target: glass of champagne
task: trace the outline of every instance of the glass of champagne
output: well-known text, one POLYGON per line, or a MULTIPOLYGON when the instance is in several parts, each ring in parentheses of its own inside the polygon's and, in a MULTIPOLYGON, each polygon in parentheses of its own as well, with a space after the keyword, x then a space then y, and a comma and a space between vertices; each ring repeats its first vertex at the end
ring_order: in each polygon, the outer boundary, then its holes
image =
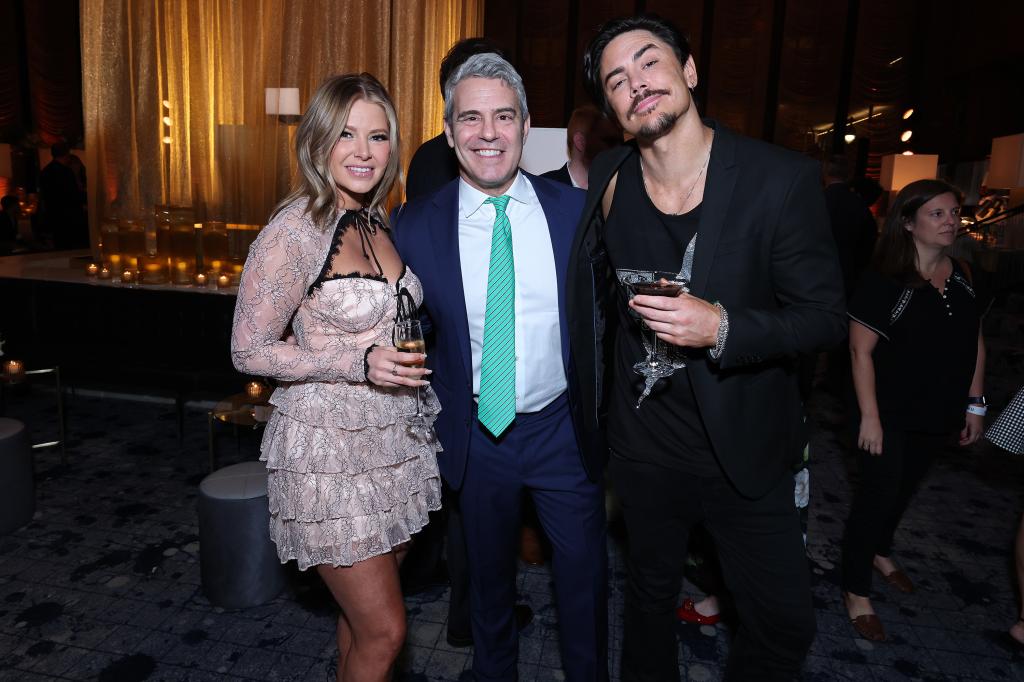
MULTIPOLYGON (((395 341, 397 349, 400 353, 410 353, 425 354, 425 343, 419 319, 404 319, 397 322, 395 328, 395 341)), ((424 434, 430 430, 426 415, 422 411, 421 399, 419 386, 416 386, 416 413, 406 417, 411 430, 415 434, 424 434)), ((410 359, 410 361, 400 363, 405 366, 414 367, 423 367, 424 363, 423 359, 410 359)))

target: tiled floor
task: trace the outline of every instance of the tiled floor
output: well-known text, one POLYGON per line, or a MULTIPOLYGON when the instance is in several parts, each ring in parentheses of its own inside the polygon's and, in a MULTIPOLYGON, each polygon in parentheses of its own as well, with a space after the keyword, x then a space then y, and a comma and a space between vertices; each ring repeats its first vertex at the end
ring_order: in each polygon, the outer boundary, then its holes
MULTIPOLYGON (((314 575, 292 572, 288 591, 268 605, 236 612, 214 608, 200 590, 195 489, 206 468, 205 414, 189 413, 185 446, 179 450, 173 412, 169 406, 77 396, 69 400, 71 464, 64 469, 53 451, 37 454, 37 514, 32 524, 0 539, 0 680, 84 679, 131 680, 277 679, 326 680, 335 652, 333 603, 314 575)), ((875 604, 892 640, 875 645, 855 637, 841 605, 837 585, 838 543, 847 510, 851 461, 837 444, 844 427, 837 403, 821 394, 813 410, 809 545, 819 630, 806 666, 806 680, 1024 680, 1024 652, 1004 635, 1016 612, 1010 549, 1024 491, 1024 461, 988 446, 942 454, 899 531, 897 557, 920 589, 907 597, 876 584, 875 604)), ((449 648, 445 640, 446 590, 441 588, 408 599, 409 634, 396 677, 405 680, 469 680, 470 650, 449 648)), ((562 679, 548 571, 524 565, 518 582, 522 598, 537 614, 520 638, 520 678, 525 681, 562 679)), ((731 633, 725 624, 714 627, 679 626, 680 657, 684 680, 718 680, 731 633)), ((995 339, 988 391, 996 404, 1024 379, 1024 350, 995 339)), ((619 546, 610 542, 610 671, 618 680, 623 572, 619 546)), ((53 426, 52 396, 40 391, 8 399, 9 412, 30 422, 40 437, 53 426)), ((242 433, 238 443, 227 429, 218 441, 224 463, 254 455, 256 434, 242 433)), ((1004 326, 1022 324, 1019 316, 992 323, 1004 326)))

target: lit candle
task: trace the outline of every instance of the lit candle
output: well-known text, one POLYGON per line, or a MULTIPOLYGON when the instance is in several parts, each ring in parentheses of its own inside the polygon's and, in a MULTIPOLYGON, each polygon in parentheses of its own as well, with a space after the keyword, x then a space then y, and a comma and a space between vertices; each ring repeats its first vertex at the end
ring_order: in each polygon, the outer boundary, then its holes
POLYGON ((86 268, 86 274, 90 277, 94 277, 98 276, 99 272, 99 266, 94 263, 89 263, 86 268))
POLYGON ((259 382, 254 381, 246 384, 246 393, 248 397, 253 398, 258 398, 262 395, 263 389, 263 385, 259 382))
POLYGON ((203 287, 207 286, 208 279, 206 274, 202 273, 197 273, 195 276, 195 284, 198 286, 203 287))
POLYGON ((217 277, 217 284, 218 288, 226 288, 230 286, 230 280, 229 276, 225 274, 222 274, 217 277))
POLYGON ((124 284, 130 284, 134 282, 135 276, 135 272, 129 269, 127 269, 122 272, 121 277, 121 282, 124 284))
POLYGON ((17 360, 9 360, 4 365, 4 373, 7 379, 11 381, 17 381, 23 378, 24 370, 24 366, 22 362, 17 360))
POLYGON ((110 268, 104 266, 100 268, 98 275, 99 279, 104 279, 102 280, 110 279, 112 274, 110 268))

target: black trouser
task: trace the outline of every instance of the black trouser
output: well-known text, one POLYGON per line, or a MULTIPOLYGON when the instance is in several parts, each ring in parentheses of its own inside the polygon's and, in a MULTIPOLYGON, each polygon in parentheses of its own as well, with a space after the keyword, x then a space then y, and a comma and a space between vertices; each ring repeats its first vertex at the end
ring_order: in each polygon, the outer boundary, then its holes
POLYGON ((725 584, 734 600, 739 619, 725 674, 725 680, 790 680, 798 678, 803 661, 814 637, 815 619, 810 593, 809 573, 794 496, 793 477, 784 473, 773 490, 755 501, 740 496, 724 477, 703 478, 665 467, 612 457, 608 473, 621 502, 628 536, 627 575, 622 672, 622 681, 668 682, 679 679, 675 611, 687 554, 688 533, 694 524, 702 521, 716 543, 725 584))
POLYGON ((883 426, 882 454, 874 456, 863 450, 858 451, 860 482, 854 495, 843 541, 842 572, 842 590, 865 597, 870 595, 873 560, 875 555, 886 557, 890 555, 896 529, 911 498, 926 474, 936 452, 950 442, 950 436, 903 431, 883 426))

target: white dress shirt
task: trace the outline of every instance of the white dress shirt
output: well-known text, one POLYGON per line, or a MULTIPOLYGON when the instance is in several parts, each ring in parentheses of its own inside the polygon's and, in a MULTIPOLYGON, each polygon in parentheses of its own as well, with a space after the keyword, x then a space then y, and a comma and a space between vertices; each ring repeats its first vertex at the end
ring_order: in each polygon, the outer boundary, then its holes
MULTIPOLYGON (((511 197, 505 210, 511 226, 514 260, 515 292, 516 412, 528 413, 540 411, 566 390, 567 384, 562 360, 557 277, 550 235, 544 212, 531 184, 521 172, 505 194, 511 197)), ((490 196, 459 180, 459 248, 471 347, 474 396, 479 396, 481 362, 492 233, 496 212, 494 206, 485 202, 490 196)))

